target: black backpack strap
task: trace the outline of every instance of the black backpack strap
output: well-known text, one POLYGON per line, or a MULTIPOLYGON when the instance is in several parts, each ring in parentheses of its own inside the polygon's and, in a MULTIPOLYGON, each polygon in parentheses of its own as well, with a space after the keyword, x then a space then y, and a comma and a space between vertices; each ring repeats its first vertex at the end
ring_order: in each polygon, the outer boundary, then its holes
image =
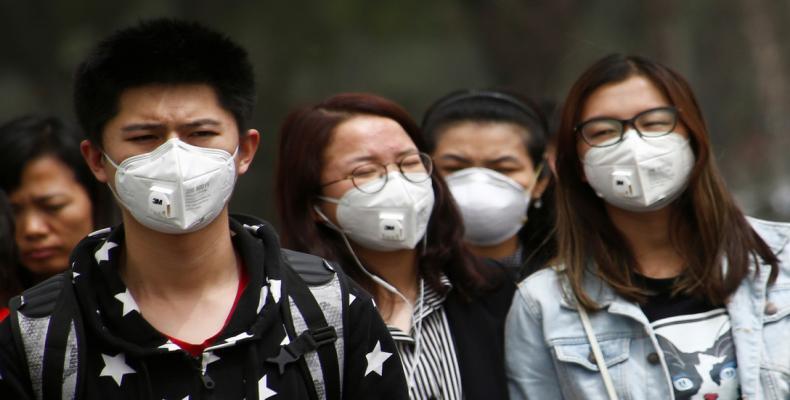
MULTIPOLYGON (((323 307, 327 306, 325 299, 316 298, 316 295, 295 270, 287 267, 280 269, 284 282, 283 286, 290 305, 291 322, 295 332, 301 332, 294 341, 284 346, 281 350, 281 356, 284 351, 297 358, 301 358, 307 365, 315 385, 318 399, 339 400, 341 391, 341 376, 340 367, 342 363, 336 345, 339 337, 342 337, 342 325, 330 324, 327 320, 323 307), (315 354, 310 353, 315 350, 315 354)), ((315 263, 318 268, 327 269, 322 259, 310 256, 315 260, 319 261, 315 263)), ((333 290, 338 299, 341 297, 333 290)), ((289 254, 288 259, 292 258, 293 254, 289 254)), ((333 280, 337 279, 333 272, 333 280)), ((279 355, 277 359, 284 360, 279 355)))
POLYGON ((303 253, 282 249, 271 239, 277 235, 267 223, 257 218, 245 215, 233 214, 232 218, 243 224, 246 229, 270 247, 276 246, 281 252, 281 263, 279 274, 282 281, 281 291, 282 297, 281 304, 286 330, 291 341, 281 346, 279 354, 266 360, 277 365, 281 374, 288 363, 297 362, 308 380, 312 380, 313 384, 308 390, 311 398, 319 400, 340 400, 342 390, 342 369, 344 362, 343 317, 347 309, 347 296, 334 267, 322 258, 303 253))
POLYGON ((70 271, 56 275, 28 290, 9 302, 12 333, 19 352, 24 358, 36 398, 45 399, 76 398, 78 385, 77 380, 80 376, 79 349, 78 342, 82 337, 75 297, 70 279, 71 275, 70 271))

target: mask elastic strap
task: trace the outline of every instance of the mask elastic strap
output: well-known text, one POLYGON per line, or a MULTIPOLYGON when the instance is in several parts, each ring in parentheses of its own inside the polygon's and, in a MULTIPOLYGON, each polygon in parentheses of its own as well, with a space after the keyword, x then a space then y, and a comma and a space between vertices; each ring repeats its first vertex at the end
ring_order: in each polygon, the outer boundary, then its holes
POLYGON ((392 285, 383 279, 368 271, 363 265, 355 253, 344 231, 336 225, 321 211, 317 205, 313 205, 313 210, 322 218, 325 224, 340 234, 347 248, 351 254, 355 262, 361 271, 386 290, 400 297, 405 303, 414 308, 414 305, 392 285))
POLYGON ((118 164, 115 163, 106 153, 102 152, 103 157, 113 166, 116 170, 120 168, 118 164))

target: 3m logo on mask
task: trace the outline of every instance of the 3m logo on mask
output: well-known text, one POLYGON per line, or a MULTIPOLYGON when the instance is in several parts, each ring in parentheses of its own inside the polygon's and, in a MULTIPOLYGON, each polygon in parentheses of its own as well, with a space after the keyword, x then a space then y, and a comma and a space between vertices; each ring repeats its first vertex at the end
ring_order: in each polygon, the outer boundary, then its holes
POLYGON ((400 241, 405 238, 405 233, 403 227, 403 223, 404 215, 399 213, 385 213, 383 212, 379 214, 379 229, 380 237, 385 240, 400 241))
POLYGON ((167 218, 172 218, 173 214, 171 204, 171 196, 174 190, 166 188, 155 186, 151 188, 149 195, 149 207, 152 212, 156 214, 161 215, 167 218))
POLYGON ((612 184, 614 192, 618 195, 625 198, 629 198, 636 197, 638 194, 632 182, 632 171, 624 170, 615 170, 612 174, 612 184))

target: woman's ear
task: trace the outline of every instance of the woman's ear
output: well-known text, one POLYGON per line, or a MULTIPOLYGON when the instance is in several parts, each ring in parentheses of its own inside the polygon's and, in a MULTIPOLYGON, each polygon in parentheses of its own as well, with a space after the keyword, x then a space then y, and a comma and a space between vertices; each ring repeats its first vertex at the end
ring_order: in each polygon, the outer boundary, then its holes
POLYGON ((553 173, 542 173, 535 184, 531 193, 531 199, 539 199, 543 194, 547 188, 553 176, 553 173))

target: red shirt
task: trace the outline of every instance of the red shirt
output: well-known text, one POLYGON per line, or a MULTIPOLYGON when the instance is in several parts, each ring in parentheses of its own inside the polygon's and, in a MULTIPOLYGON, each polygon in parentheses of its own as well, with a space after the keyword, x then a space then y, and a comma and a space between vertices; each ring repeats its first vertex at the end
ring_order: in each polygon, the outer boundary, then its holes
MULTIPOLYGON (((245 267, 242 265, 241 270, 241 274, 237 291, 233 304, 223 325, 223 328, 216 334, 210 337, 201 343, 197 344, 189 343, 170 336, 166 335, 172 342, 180 347, 194 357, 199 356, 203 351, 206 348, 213 344, 230 320, 234 312, 240 298, 249 281, 249 277, 245 267)), ((1 316, 2 311, 0 311, 1 316)))
POLYGON ((9 314, 9 308, 5 307, 1 308, 0 309, 0 322, 2 322, 9 314))

